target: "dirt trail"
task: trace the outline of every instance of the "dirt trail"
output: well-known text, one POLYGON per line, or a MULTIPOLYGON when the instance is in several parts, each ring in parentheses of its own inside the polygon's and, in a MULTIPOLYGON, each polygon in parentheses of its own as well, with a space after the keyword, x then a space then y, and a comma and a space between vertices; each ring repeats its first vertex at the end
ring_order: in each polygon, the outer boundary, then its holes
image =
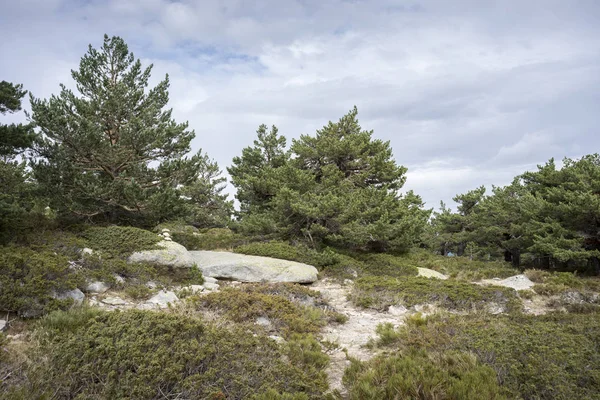
POLYGON ((351 288, 351 284, 342 285, 328 280, 320 280, 311 285, 311 289, 319 291, 328 302, 331 307, 348 317, 348 321, 344 324, 332 325, 327 326, 323 332, 323 339, 339 344, 339 348, 330 353, 331 363, 327 371, 330 379, 330 387, 344 393, 342 382, 343 373, 349 362, 343 349, 347 350, 349 356, 361 360, 367 360, 374 356, 373 352, 363 346, 371 339, 377 336, 375 331, 378 324, 385 323, 391 323, 395 326, 403 324, 404 318, 408 311, 396 308, 394 313, 380 312, 358 308, 346 299, 351 288))

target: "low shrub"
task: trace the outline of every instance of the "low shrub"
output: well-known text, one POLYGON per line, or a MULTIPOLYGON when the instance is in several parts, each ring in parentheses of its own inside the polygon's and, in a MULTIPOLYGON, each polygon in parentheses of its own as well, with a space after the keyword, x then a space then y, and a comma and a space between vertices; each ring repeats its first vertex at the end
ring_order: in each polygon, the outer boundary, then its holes
POLYGON ((176 314, 132 310, 123 312, 100 312, 96 315, 74 318, 50 314, 46 321, 64 321, 59 323, 50 323, 52 329, 39 328, 40 345, 31 354, 27 379, 16 385, 1 388, 0 397, 11 399, 23 398, 84 399, 131 399, 178 398, 217 399, 288 398, 320 399, 327 390, 327 383, 323 370, 327 363, 324 355, 302 355, 317 352, 314 338, 293 338, 285 347, 264 336, 255 336, 242 329, 218 327, 176 314), (265 397, 267 393, 275 397, 265 397), (77 323, 64 323, 73 320, 77 323))
POLYGON ((134 252, 139 251, 155 249, 157 244, 161 239, 159 236, 149 231, 133 227, 112 226, 106 227, 93 227, 85 230, 82 235, 89 243, 94 250, 98 250, 106 254, 110 254, 116 256, 125 257, 134 252))
POLYGON ((535 294, 536 293, 531 290, 518 290, 517 292, 520 298, 529 300, 533 298, 535 294))
POLYGON ((43 330, 55 333, 73 333, 87 324, 92 319, 103 314, 105 312, 98 308, 83 306, 85 307, 76 307, 66 312, 52 312, 42 317, 36 322, 36 326, 43 330))
POLYGON ((367 308, 386 309, 391 305, 400 304, 409 307, 419 304, 431 303, 436 304, 448 309, 461 310, 483 309, 488 303, 494 303, 504 306, 510 311, 519 308, 519 302, 513 289, 490 286, 481 286, 459 281, 434 279, 419 277, 410 277, 398 278, 375 276, 366 276, 355 281, 349 299, 356 305, 367 308))
POLYGON ((329 250, 319 252, 310 248, 303 244, 293 245, 283 242, 275 241, 263 242, 252 243, 237 247, 233 250, 237 253, 252 255, 269 257, 282 259, 304 263, 320 268, 336 264, 339 260, 336 254, 329 250))
POLYGON ((153 292, 154 291, 144 284, 133 284, 135 285, 130 285, 126 287, 124 291, 126 295, 130 298, 134 300, 144 300, 150 297, 153 292))
POLYGON ((162 232, 162 229, 169 229, 171 235, 174 241, 184 246, 189 250, 212 250, 225 249, 229 250, 236 246, 238 246, 248 242, 248 239, 226 228, 211 228, 199 229, 193 226, 180 222, 175 221, 160 224, 155 229, 156 232, 162 232))
POLYGON ((127 257, 134 251, 154 248, 160 238, 151 232, 135 228, 114 226, 112 227, 76 227, 73 232, 61 231, 42 231, 38 236, 30 235, 23 237, 19 243, 0 247, 0 311, 8 311, 15 312, 24 317, 36 317, 53 310, 68 308, 72 303, 70 299, 60 300, 54 298, 56 294, 77 288, 83 289, 86 285, 86 281, 102 281, 112 285, 116 283, 115 274, 128 279, 122 288, 126 289, 132 297, 146 296, 139 285, 152 280, 163 286, 175 284, 203 284, 203 278, 198 268, 180 269, 173 270, 164 267, 140 263, 127 263, 127 257), (81 250, 86 247, 94 248, 93 254, 83 254, 81 250))
POLYGON ((447 257, 439 255, 423 250, 415 249, 405 256, 408 262, 419 267, 432 269, 459 280, 472 281, 483 279, 490 279, 495 277, 504 278, 519 274, 520 270, 514 268, 509 263, 497 261, 490 261, 472 260, 467 257, 447 257))
POLYGON ((366 274, 378 276, 400 277, 409 276, 415 276, 419 273, 417 267, 408 256, 397 256, 389 254, 377 253, 375 254, 365 254, 355 256, 364 263, 363 270, 366 274))
MULTIPOLYGON (((475 354, 479 363, 489 366, 494 370, 496 379, 511 398, 536 399, 590 399, 597 398, 600 388, 600 313, 585 314, 552 313, 541 316, 514 314, 509 316, 480 314, 466 316, 454 315, 435 315, 418 322, 408 320, 393 333, 389 333, 389 327, 380 329, 384 334, 377 344, 395 357, 413 351, 427 351, 428 357, 439 357, 455 351, 475 354)), ((481 394, 471 398, 488 398, 481 394)))
POLYGON ((542 283, 551 275, 550 272, 542 270, 534 269, 529 269, 525 271, 524 272, 524 273, 532 282, 537 283, 542 283))
POLYGON ((344 316, 328 309, 326 303, 318 293, 294 284, 249 284, 239 288, 226 288, 198 298, 192 297, 192 301, 199 307, 220 312, 227 318, 234 322, 240 323, 256 321, 259 317, 269 319, 271 327, 266 327, 288 337, 296 333, 316 333, 329 322, 345 322, 344 316))
POLYGON ((34 250, 29 248, 11 245, 4 247, 0 247, 0 310, 14 312, 24 317, 34 317, 52 310, 64 309, 72 304, 72 300, 67 299, 63 300, 55 299, 54 294, 74 289, 83 283, 82 274, 70 267, 68 257, 58 254, 51 250, 34 250))
POLYGON ((423 351, 414 350, 403 353, 399 353, 389 356, 380 356, 368 362, 353 361, 350 367, 345 370, 344 381, 349 391, 349 399, 356 400, 381 400, 412 399, 435 400, 460 400, 483 399, 497 400, 508 398, 498 383, 493 369, 480 363, 474 354, 466 352, 452 351, 436 354, 429 354, 423 351))
POLYGON ((536 293, 549 296, 562 294, 570 291, 574 289, 583 292, 600 292, 600 278, 596 277, 580 277, 571 272, 552 272, 537 270, 528 270, 524 273, 529 279, 536 283, 533 288, 536 293))

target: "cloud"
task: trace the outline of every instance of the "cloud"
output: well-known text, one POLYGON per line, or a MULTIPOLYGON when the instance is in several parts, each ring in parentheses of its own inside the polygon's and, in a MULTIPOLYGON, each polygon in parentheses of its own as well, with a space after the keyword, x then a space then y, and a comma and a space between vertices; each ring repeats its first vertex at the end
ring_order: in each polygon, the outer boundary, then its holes
POLYGON ((46 97, 57 92, 59 82, 69 83, 70 73, 89 44, 100 45, 103 33, 122 35, 145 64, 154 63, 154 83, 169 74, 171 82, 171 104, 177 121, 188 120, 198 136, 192 144, 215 158, 224 169, 253 139, 259 123, 275 124, 290 138, 313 132, 357 105, 362 127, 374 130, 375 137, 390 141, 397 161, 410 169, 406 188, 415 189, 431 207, 480 185, 506 184, 517 174, 551 158, 576 157, 599 149, 600 59, 600 2, 581 0, 575 4, 556 0, 507 1, 499 2, 426 0, 330 1, 305 0, 244 2, 237 0, 214 1, 124 0, 78 2, 74 0, 29 0, 4 4, 0 22, 0 31, 6 39, 0 45, 4 57, 0 69, 3 79, 22 83, 37 96, 46 97))

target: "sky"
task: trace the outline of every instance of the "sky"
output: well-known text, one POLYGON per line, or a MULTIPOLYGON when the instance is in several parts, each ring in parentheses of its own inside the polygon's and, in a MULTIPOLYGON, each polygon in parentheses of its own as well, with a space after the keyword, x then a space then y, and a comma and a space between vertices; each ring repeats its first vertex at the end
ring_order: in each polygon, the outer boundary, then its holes
MULTIPOLYGON (((0 79, 22 84, 37 97, 46 98, 59 91, 60 82, 72 87, 71 69, 76 69, 89 44, 99 48, 104 34, 121 36, 144 65, 153 64, 153 83, 170 74, 170 107, 177 122, 189 121, 196 134, 192 150, 202 149, 224 169, 243 148, 252 144, 259 124, 275 125, 289 139, 313 133, 331 120, 336 121, 356 104, 361 127, 374 131, 374 138, 390 141, 397 162, 409 169, 404 189, 412 189, 424 199, 427 207, 437 208, 441 200, 452 206, 452 196, 480 186, 505 185, 519 174, 553 158, 576 157, 600 151, 600 0, 512 0, 492 1, 470 0, 220 0, 0 0, 0 79)), ((24 119, 23 113, 2 120, 24 119)))

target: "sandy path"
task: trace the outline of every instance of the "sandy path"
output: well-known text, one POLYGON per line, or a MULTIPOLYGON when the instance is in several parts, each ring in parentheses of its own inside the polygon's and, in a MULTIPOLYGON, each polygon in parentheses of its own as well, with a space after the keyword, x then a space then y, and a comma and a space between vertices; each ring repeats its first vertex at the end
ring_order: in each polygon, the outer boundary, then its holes
POLYGON ((327 372, 329 376, 331 389, 337 389, 344 395, 342 379, 345 368, 350 364, 343 349, 347 350, 349 356, 364 361, 372 357, 375 353, 364 347, 369 340, 377 337, 375 330, 378 324, 385 323, 391 323, 395 326, 402 324, 408 311, 399 310, 393 314, 386 312, 380 312, 355 307, 352 303, 347 300, 347 296, 352 284, 344 285, 326 280, 320 280, 311 285, 311 289, 319 291, 332 307, 349 318, 345 324, 330 325, 323 329, 323 339, 336 343, 340 346, 330 354, 331 362, 327 372))

